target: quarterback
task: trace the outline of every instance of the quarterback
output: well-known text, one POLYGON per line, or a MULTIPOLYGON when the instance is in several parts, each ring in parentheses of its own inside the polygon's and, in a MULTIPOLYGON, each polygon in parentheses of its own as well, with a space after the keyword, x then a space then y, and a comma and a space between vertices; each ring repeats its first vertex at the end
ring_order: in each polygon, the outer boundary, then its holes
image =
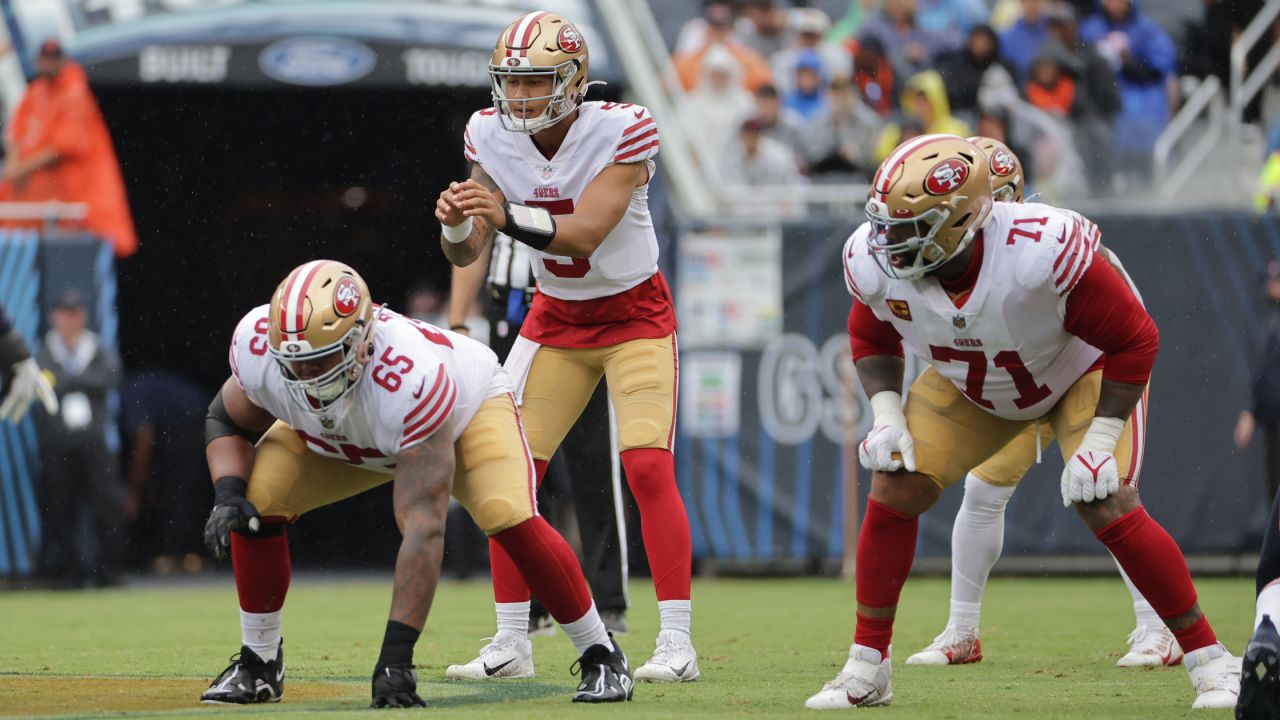
POLYGON ((252 309, 235 328, 230 351, 231 375, 211 404, 206 424, 208 465, 215 482, 215 504, 205 528, 205 542, 216 557, 231 555, 240 605, 243 646, 201 699, 207 703, 247 704, 280 701, 284 690, 282 609, 291 577, 286 525, 307 512, 392 481, 395 518, 403 538, 396 561, 390 615, 372 681, 372 707, 424 706, 416 690, 413 651, 430 609, 440 572, 447 507, 451 493, 511 559, 579 649, 582 680, 573 701, 598 702, 630 700, 631 684, 626 659, 604 629, 571 548, 537 512, 533 498, 534 474, 509 379, 490 350, 478 342, 374 305, 364 280, 346 264, 317 259, 296 268, 280 283, 269 304, 252 309))
POLYGON ((870 496, 857 547, 855 634, 844 668, 805 704, 817 710, 884 705, 893 700, 890 646, 897 603, 913 561, 920 514, 928 510, 943 492, 1034 424, 1049 424, 1067 462, 1061 480, 1062 497, 1113 555, 1178 640, 1195 693, 1194 708, 1234 707, 1239 687, 1240 662, 1221 645, 1202 610, 1179 547, 1141 505, 1136 482, 1145 436, 1143 400, 1158 346, 1157 327, 1122 274, 1098 250, 1100 232, 1079 214, 1042 204, 993 202, 987 155, 970 141, 951 135, 925 135, 901 144, 877 170, 867 205, 868 222, 852 233, 843 253, 846 284, 853 297, 849 326, 855 368, 874 412, 873 427, 859 447, 859 462, 873 473, 870 496), (902 401, 904 344, 929 364, 902 401))
MULTIPOLYGON (((693 681, 700 675, 691 640, 691 545, 688 518, 676 484, 673 453, 677 381, 676 320, 669 289, 657 266, 658 247, 646 199, 659 145, 658 126, 646 108, 626 103, 585 102, 589 57, 585 38, 570 21, 555 13, 533 12, 516 19, 499 37, 489 66, 494 104, 472 115, 464 134, 464 152, 472 167, 468 181, 451 183, 436 200, 444 251, 455 266, 468 266, 484 253, 498 230, 529 247, 538 292, 505 365, 515 384, 539 478, 603 376, 617 414, 621 461, 641 515, 642 530, 659 606, 661 627, 652 658, 634 672, 637 680, 663 682, 693 681)), ((449 668, 451 678, 530 677, 535 673, 526 628, 530 593, 504 548, 490 544, 499 632, 474 661, 449 668), (482 670, 503 663, 503 672, 491 676, 482 670)))
MULTIPOLYGON (((1004 448, 965 476, 963 501, 954 521, 952 535, 951 610, 947 625, 929 646, 907 658, 906 664, 951 665, 979 662, 983 658, 979 627, 982 600, 989 573, 1000 555, 1003 541, 1005 507, 1026 471, 1040 458, 1043 448, 1053 441, 1053 432, 1047 423, 1033 423, 1004 448)), ((1119 667, 1145 667, 1180 664, 1183 655, 1174 636, 1120 567, 1120 572, 1131 594, 1137 625, 1128 638, 1129 650, 1116 662, 1119 667)), ((993 201, 1023 203, 1025 182, 1021 161, 1004 143, 988 137, 970 137, 973 142, 988 155, 993 201)), ((1099 244, 1097 251, 1128 279, 1117 258, 1099 244)), ((1132 483, 1138 483, 1142 448, 1140 448, 1132 483)))

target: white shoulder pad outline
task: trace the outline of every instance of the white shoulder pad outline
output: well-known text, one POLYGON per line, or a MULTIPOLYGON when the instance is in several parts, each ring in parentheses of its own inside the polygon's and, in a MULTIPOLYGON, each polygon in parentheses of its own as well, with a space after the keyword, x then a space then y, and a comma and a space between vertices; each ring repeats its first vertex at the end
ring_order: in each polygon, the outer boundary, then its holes
POLYGON ((377 405, 376 416, 397 436, 396 451, 401 451, 428 438, 448 421, 458 398, 458 387, 439 358, 424 345, 432 340, 412 320, 382 307, 379 312, 389 315, 380 319, 375 331, 374 356, 364 372, 369 376, 363 379, 375 385, 371 398, 377 405), (398 360, 393 364, 383 362, 384 356, 398 360), (405 370, 405 361, 413 363, 405 370), (393 374, 399 381, 389 381, 393 374))
POLYGON ((478 142, 484 140, 487 133, 492 129, 485 126, 489 123, 497 123, 497 111, 493 106, 475 111, 470 117, 464 130, 464 155, 468 161, 479 163, 478 142))
POLYGON ((844 277, 847 289, 854 298, 868 305, 880 299, 884 292, 884 282, 887 278, 871 256, 867 243, 871 229, 870 222, 864 222, 850 236, 846 242, 842 251, 842 262, 844 269, 844 277))
POLYGON ((660 135, 656 120, 646 107, 634 104, 602 103, 597 111, 618 125, 619 138, 610 164, 643 162, 654 158, 658 153, 660 145, 660 135), (609 115, 617 115, 616 120, 609 115))

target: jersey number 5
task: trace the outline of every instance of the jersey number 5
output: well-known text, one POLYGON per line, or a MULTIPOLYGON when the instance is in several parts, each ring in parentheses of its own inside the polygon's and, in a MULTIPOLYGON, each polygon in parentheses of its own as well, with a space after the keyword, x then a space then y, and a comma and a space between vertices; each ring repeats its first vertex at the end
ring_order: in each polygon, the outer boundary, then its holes
MULTIPOLYGON (((575 279, 585 277, 591 268, 590 260, 584 258, 573 258, 567 262, 558 260, 543 259, 543 264, 547 271, 559 278, 571 278, 575 279)), ((571 215, 574 211, 573 199, 562 199, 549 201, 531 200, 526 201, 527 205, 544 208, 553 215, 571 215)))

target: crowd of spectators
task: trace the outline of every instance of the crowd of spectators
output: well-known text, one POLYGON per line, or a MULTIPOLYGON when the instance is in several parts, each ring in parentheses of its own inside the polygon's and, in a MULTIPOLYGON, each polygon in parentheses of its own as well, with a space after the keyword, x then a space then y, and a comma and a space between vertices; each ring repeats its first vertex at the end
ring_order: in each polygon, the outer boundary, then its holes
POLYGON ((1049 199, 1102 195, 1118 183, 1132 189, 1150 181, 1154 144, 1181 100, 1179 76, 1228 75, 1230 43, 1262 5, 1260 0, 1204 0, 1204 20, 1187 28, 1181 53, 1169 31, 1144 15, 1141 0, 853 0, 843 18, 834 19, 810 3, 781 0, 706 0, 702 15, 686 22, 675 42, 672 65, 689 98, 686 109, 701 143, 727 179, 750 185, 865 180, 897 144, 921 133, 986 134, 1006 142, 1024 160, 1033 189, 1049 199))

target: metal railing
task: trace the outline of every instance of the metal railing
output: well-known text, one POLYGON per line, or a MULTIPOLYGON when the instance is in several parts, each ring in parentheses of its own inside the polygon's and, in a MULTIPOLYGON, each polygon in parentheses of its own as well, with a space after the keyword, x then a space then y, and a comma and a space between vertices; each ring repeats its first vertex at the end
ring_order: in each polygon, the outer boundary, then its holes
POLYGON ((1157 192, 1160 198, 1166 201, 1172 200, 1177 193, 1193 176, 1216 146, 1223 133, 1226 115, 1221 83, 1217 76, 1209 75, 1201 81, 1156 140, 1153 152, 1154 177, 1158 179, 1159 184, 1157 192), (1197 123, 1203 115, 1207 121, 1207 125, 1191 147, 1174 158, 1174 151, 1178 144, 1197 123))
POLYGON ((1280 14, 1280 0, 1267 0, 1266 4, 1232 44, 1230 58, 1230 104, 1233 123, 1239 123, 1245 107, 1260 90, 1280 64, 1280 43, 1276 43, 1246 78, 1245 73, 1248 53, 1262 40, 1280 14))

